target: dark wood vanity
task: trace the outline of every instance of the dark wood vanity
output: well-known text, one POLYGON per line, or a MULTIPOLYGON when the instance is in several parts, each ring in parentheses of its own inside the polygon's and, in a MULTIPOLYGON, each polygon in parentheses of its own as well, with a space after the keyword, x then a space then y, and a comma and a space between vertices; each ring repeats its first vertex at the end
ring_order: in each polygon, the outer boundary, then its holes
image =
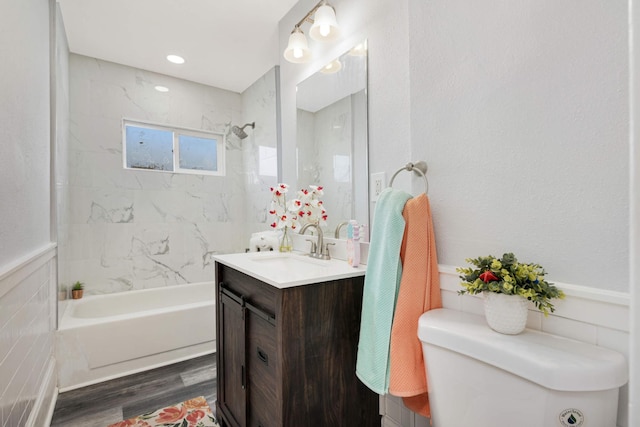
POLYGON ((379 397, 357 379, 355 372, 364 276, 353 277, 289 287, 280 289, 226 265, 216 261, 217 303, 217 416, 223 427, 328 426, 335 427, 380 426, 379 397))

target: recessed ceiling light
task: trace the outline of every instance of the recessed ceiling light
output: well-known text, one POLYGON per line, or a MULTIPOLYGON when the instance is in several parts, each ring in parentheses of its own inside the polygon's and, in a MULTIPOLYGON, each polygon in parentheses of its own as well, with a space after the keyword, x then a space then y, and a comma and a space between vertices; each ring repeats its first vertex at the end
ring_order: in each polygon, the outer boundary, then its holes
POLYGON ((180 56, 171 54, 167 56, 167 60, 173 63, 178 64, 183 64, 185 61, 185 59, 180 56))
POLYGON ((155 85, 155 90, 159 91, 160 92, 168 92, 169 90, 168 88, 164 86, 158 86, 160 85, 156 86, 155 85))

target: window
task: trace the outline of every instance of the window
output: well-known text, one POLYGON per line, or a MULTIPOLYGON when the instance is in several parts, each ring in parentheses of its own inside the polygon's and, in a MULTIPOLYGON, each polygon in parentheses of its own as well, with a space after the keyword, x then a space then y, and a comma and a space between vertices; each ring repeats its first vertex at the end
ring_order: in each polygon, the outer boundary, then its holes
POLYGON ((123 149, 124 167, 128 169, 136 169, 207 175, 224 175, 224 147, 225 135, 209 132, 164 126, 127 120, 123 120, 123 149))

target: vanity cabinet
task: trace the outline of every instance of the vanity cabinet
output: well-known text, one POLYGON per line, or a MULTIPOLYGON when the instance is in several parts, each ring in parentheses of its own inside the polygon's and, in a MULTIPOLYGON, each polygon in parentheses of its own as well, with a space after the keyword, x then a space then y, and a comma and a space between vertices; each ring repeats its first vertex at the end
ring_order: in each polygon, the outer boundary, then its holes
POLYGON ((364 277, 362 276, 302 285, 280 289, 223 264, 216 262, 217 300, 217 416, 223 426, 241 427, 364 426, 380 426, 379 397, 356 378, 355 370, 364 277))

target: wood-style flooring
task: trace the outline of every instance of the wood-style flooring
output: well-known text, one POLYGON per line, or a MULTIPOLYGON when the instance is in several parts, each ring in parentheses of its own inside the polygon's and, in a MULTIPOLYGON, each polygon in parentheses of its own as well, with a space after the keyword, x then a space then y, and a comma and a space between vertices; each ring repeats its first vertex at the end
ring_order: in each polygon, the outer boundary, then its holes
POLYGON ((105 427, 111 424, 199 396, 204 396, 215 414, 216 378, 215 353, 182 362, 63 393, 58 396, 50 427, 105 427))

